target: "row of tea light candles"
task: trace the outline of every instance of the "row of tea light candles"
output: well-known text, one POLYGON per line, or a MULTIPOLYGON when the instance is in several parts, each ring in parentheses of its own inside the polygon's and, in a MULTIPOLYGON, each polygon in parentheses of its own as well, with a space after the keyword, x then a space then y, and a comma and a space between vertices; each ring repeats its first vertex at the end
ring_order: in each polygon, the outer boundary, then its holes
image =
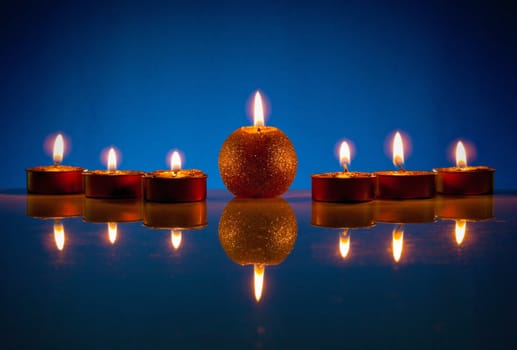
MULTIPOLYGON (((312 176, 312 198, 317 201, 338 202, 362 202, 380 198, 404 199, 433 197, 436 191, 440 193, 462 195, 493 193, 493 174, 495 169, 483 166, 467 166, 466 152, 461 140, 456 146, 456 167, 437 168, 432 171, 407 171, 404 167, 404 153, 402 139, 398 131, 393 139, 393 163, 399 170, 365 173, 348 171, 350 160, 350 149, 345 141, 340 146, 340 162, 344 168, 343 172, 316 174, 312 176)), ((54 144, 54 165, 27 169, 27 189, 29 193, 59 194, 84 192, 87 197, 98 198, 126 198, 143 196, 145 200, 160 202, 184 202, 205 200, 206 196, 206 174, 199 170, 182 170, 179 152, 173 152, 171 159, 171 170, 161 170, 150 173, 116 170, 116 153, 112 148, 108 155, 108 170, 89 171, 83 168, 59 165, 63 157, 64 142, 62 136, 58 135, 54 144)), ((296 153, 290 140, 282 131, 274 127, 264 125, 264 111, 261 94, 257 90, 254 100, 254 125, 242 127, 236 130, 225 140, 220 151, 218 163, 221 176, 226 187, 237 197, 261 198, 279 196, 287 190, 295 176, 297 165, 296 153)))

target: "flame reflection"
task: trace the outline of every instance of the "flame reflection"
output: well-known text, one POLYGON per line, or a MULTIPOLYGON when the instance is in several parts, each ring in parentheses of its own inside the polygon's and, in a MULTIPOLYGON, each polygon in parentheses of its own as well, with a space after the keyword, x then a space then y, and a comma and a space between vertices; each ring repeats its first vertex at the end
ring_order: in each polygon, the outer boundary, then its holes
POLYGON ((339 238, 339 249, 341 257, 344 259, 347 257, 350 251, 350 236, 348 233, 348 229, 344 229, 339 238))
POLYGON ((54 238, 56 246, 59 251, 62 251, 64 247, 65 241, 65 235, 64 228, 62 223, 56 221, 54 224, 54 238))
POLYGON ((171 230, 171 242, 174 249, 174 250, 178 250, 181 244, 182 238, 182 231, 180 230, 171 230))
POLYGON ((116 222, 109 222, 107 223, 108 231, 108 235, 109 241, 113 244, 116 242, 118 230, 118 227, 116 222))
POLYGON ((403 248, 403 235, 404 231, 403 230, 402 225, 400 225, 394 229, 392 233, 392 247, 393 257, 395 261, 395 262, 399 262, 402 254, 403 248))
POLYGON ((458 220, 455 220, 455 236, 456 242, 458 246, 461 245, 465 237, 466 231, 467 221, 462 219, 458 220))
POLYGON ((261 264, 255 264, 254 267, 254 286, 255 298, 257 302, 259 302, 262 296, 263 289, 264 283, 264 278, 265 266, 261 264))

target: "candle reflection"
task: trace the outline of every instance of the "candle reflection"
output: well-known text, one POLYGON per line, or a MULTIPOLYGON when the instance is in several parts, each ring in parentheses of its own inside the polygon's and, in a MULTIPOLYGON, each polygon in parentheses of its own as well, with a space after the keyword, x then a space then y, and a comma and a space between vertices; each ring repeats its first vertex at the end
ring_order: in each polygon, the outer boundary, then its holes
POLYGON ((400 225, 393 229, 392 236, 392 251, 394 260, 398 263, 400 260, 402 254, 403 248, 403 233, 404 233, 402 225, 400 225))
POLYGON ((350 251, 350 236, 348 232, 348 229, 344 229, 339 238, 339 250, 342 258, 345 259, 348 255, 350 251))
POLYGON ((174 249, 174 250, 178 250, 180 247, 182 239, 182 231, 180 230, 171 230, 171 242, 174 249))
POLYGON ((455 235, 456 243, 457 243, 459 247, 462 243, 465 237, 466 231, 467 221, 465 220, 455 220, 455 235))
POLYGON ((54 239, 56 246, 59 251, 61 251, 64 249, 65 241, 65 234, 64 227, 62 223, 58 221, 55 221, 53 229, 54 233, 54 239))
POLYGON ((280 198, 268 199, 242 199, 236 198, 229 202, 223 211, 219 224, 219 240, 225 252, 231 260, 241 265, 253 265, 254 274, 253 281, 253 288, 256 302, 260 301, 264 292, 265 269, 266 265, 278 265, 289 255, 294 246, 297 234, 297 223, 295 215, 291 207, 285 200, 280 198))
POLYGON ((260 264, 259 265, 255 264, 254 267, 254 284, 255 298, 258 303, 262 297, 262 293, 264 284, 264 278, 265 266, 260 264))
POLYGON ((109 240, 113 245, 116 241, 117 237, 118 226, 116 222, 109 222, 107 223, 108 231, 108 236, 109 240))

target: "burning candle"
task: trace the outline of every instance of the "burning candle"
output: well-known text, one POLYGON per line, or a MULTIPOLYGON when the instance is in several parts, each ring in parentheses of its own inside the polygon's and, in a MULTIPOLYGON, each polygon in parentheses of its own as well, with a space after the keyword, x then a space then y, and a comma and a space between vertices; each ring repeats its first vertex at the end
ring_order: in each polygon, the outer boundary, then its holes
POLYGON ((159 202, 185 202, 202 201, 206 199, 206 185, 207 175, 198 169, 182 170, 182 165, 181 158, 178 151, 174 151, 170 157, 171 170, 160 170, 150 173, 146 173, 143 180, 144 188, 144 197, 146 201, 159 202))
POLYGON ((227 188, 237 197, 274 197, 280 195, 286 191, 292 182, 296 173, 297 165, 297 159, 294 147, 288 137, 278 128, 264 125, 264 109, 261 95, 257 90, 254 100, 254 126, 241 127, 233 132, 224 142, 219 153, 218 166, 223 181, 227 188))
POLYGON ((484 166, 467 166, 467 152, 462 142, 458 141, 456 148, 456 167, 442 168, 433 169, 436 173, 436 186, 437 192, 445 194, 462 195, 469 195, 488 194, 493 193, 494 181, 494 175, 495 169, 484 166))
POLYGON ((369 173, 351 172, 347 169, 350 163, 350 149, 347 141, 342 141, 340 148, 340 162, 344 168, 344 172, 337 172, 318 174, 312 175, 312 199, 316 201, 335 202, 360 202, 369 201, 374 198, 375 180, 375 176, 369 173))
POLYGON ((143 172, 123 170, 117 170, 117 155, 114 148, 110 148, 107 157, 107 170, 103 170, 87 171, 83 173, 85 188, 85 193, 86 197, 97 198, 130 198, 141 197, 142 193, 142 178, 143 172))
POLYGON ((231 260, 241 265, 254 265, 254 276, 253 283, 256 302, 260 301, 264 290, 265 266, 270 265, 278 265, 289 255, 295 244, 297 233, 297 223, 295 214, 289 204, 284 200, 280 198, 253 200, 236 198, 230 201, 224 209, 219 222, 219 240, 225 252, 231 260))
POLYGON ((80 193, 84 192, 82 174, 85 169, 80 167, 66 166, 58 164, 63 160, 64 148, 64 142, 62 134, 58 134, 54 141, 53 154, 54 165, 48 166, 40 166, 26 169, 27 193, 50 194, 67 194, 80 193))
POLYGON ((395 135, 393 143, 393 164, 400 169, 396 171, 384 171, 376 172, 377 182, 377 186, 376 193, 378 198, 395 199, 426 198, 433 197, 435 193, 435 173, 426 171, 408 171, 404 169, 404 153, 402 137, 398 131, 395 135))

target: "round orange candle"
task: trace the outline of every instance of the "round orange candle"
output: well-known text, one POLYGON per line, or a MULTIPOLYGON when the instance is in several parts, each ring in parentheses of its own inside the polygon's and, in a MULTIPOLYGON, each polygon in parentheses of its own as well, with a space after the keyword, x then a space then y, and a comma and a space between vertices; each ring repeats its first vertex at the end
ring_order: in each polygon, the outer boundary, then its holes
POLYGON ((494 181, 494 175, 495 169, 484 166, 467 166, 467 154, 463 143, 459 141, 456 147, 456 167, 440 168, 433 169, 436 173, 436 186, 437 192, 445 194, 462 195, 468 195, 489 194, 493 193, 494 181))
POLYGON ((54 142, 53 153, 54 165, 48 166, 40 166, 26 169, 27 193, 50 194, 68 194, 81 193, 84 191, 82 175, 84 168, 71 166, 59 165, 63 158, 64 148, 64 143, 62 135, 58 134, 54 142))
POLYGON ((201 171, 196 169, 184 170, 181 169, 181 159, 178 152, 174 151, 171 156, 171 170, 160 170, 150 173, 146 173, 143 178, 144 192, 144 197, 146 201, 161 202, 186 202, 201 201, 206 199, 206 187, 207 175, 201 171))
POLYGON ((347 142, 343 141, 340 147, 340 162, 344 168, 344 172, 338 172, 318 174, 312 175, 312 199, 316 201, 333 202, 360 202, 369 201, 374 198, 375 180, 375 176, 369 173, 357 172, 348 172, 348 166, 350 163, 350 148, 347 142))
POLYGON ((288 137, 280 129, 269 126, 264 126, 264 117, 262 99, 260 93, 256 91, 254 103, 254 126, 242 127, 236 130, 226 139, 221 148, 218 161, 219 170, 225 186, 236 196, 249 198, 256 197, 274 197, 286 192, 294 178, 297 168, 297 159, 295 149, 288 137))
POLYGON ((403 168, 404 160, 404 153, 402 139, 399 132, 396 132, 393 144, 393 162, 395 166, 399 167, 399 171, 385 171, 375 172, 377 180, 376 193, 377 197, 382 198, 393 199, 429 198, 435 196, 435 173, 427 171, 408 171, 403 168))
POLYGON ((141 197, 142 193, 142 180, 143 172, 123 170, 117 170, 117 156, 114 149, 110 148, 108 155, 108 170, 103 170, 87 171, 83 173, 84 179, 86 197, 97 198, 130 198, 141 197))

